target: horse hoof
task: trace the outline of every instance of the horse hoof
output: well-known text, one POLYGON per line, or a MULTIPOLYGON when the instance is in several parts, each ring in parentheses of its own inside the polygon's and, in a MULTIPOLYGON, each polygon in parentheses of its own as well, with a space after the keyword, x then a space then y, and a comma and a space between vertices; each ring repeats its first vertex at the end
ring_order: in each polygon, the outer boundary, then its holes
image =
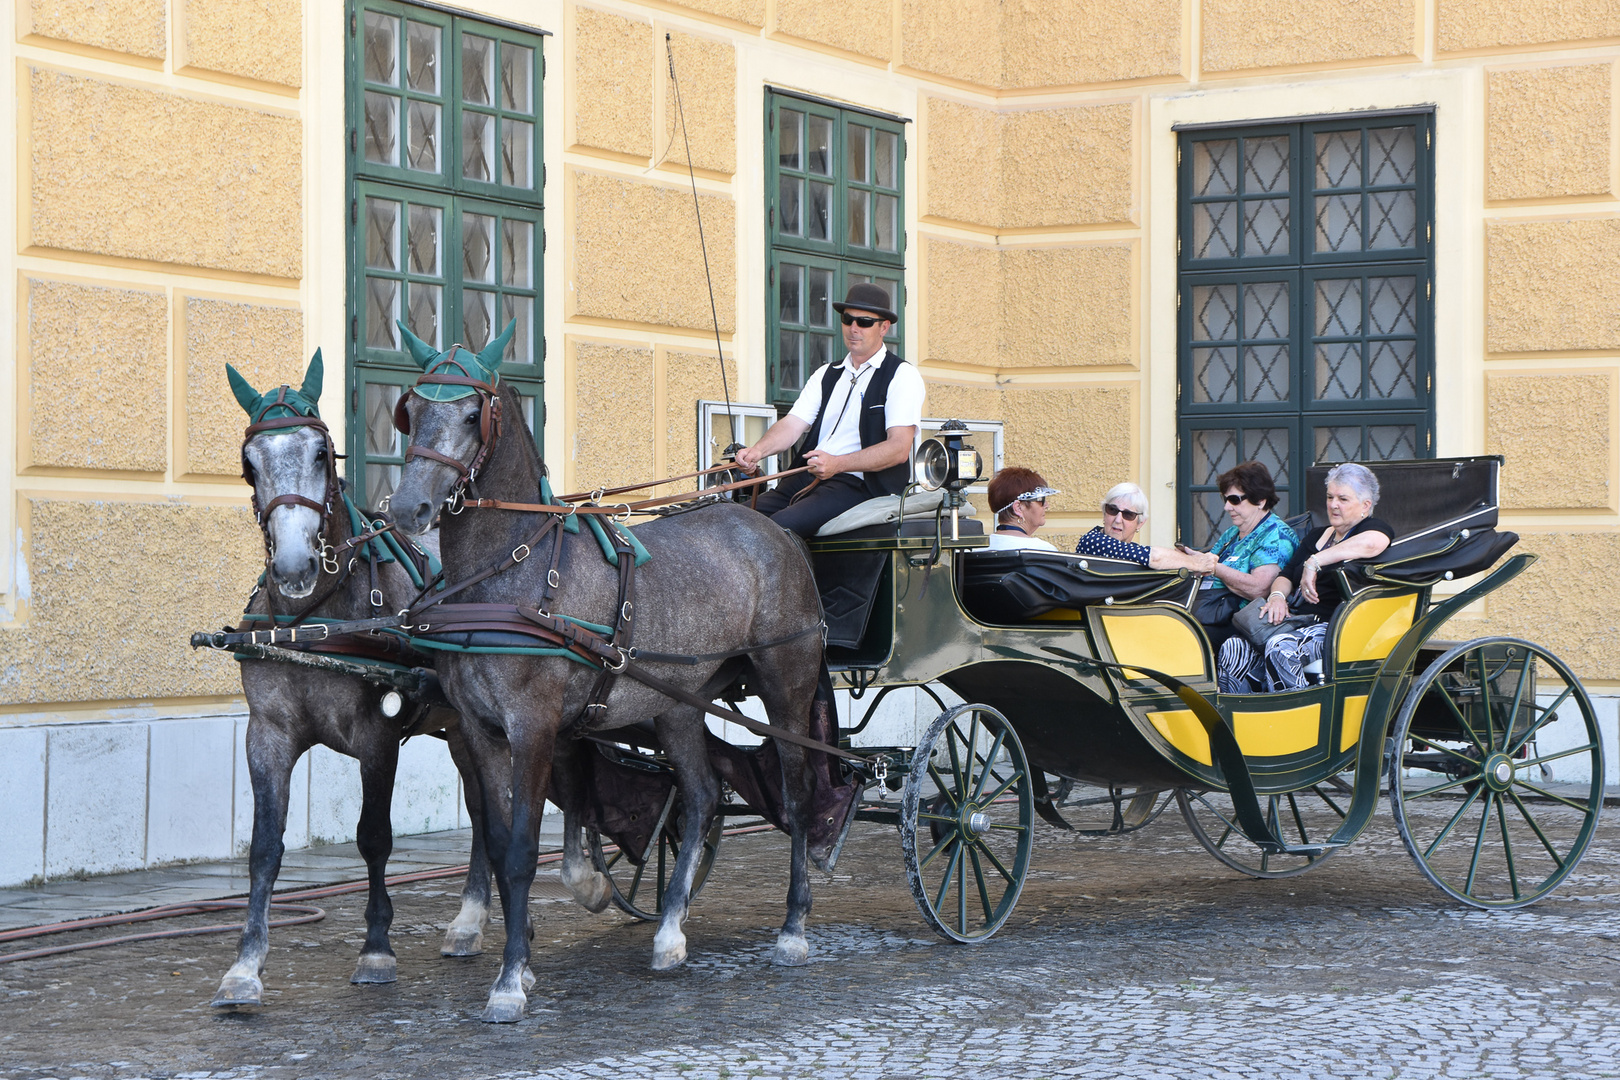
POLYGON ((441 955, 447 957, 467 957, 481 955, 483 948, 483 933, 478 929, 463 929, 452 926, 446 933, 441 949, 441 955))
POLYGON ((790 938, 784 937, 779 939, 771 957, 772 963, 779 966, 802 966, 808 963, 809 948, 806 939, 802 937, 790 938))
POLYGON ((258 1006, 262 1004, 262 982, 256 977, 227 975, 223 979, 211 1003, 212 1007, 222 1007, 258 1006))
POLYGON ((576 879, 564 878, 564 883, 578 903, 592 913, 599 913, 605 910, 611 901, 612 887, 606 875, 593 870, 589 874, 576 879))
POLYGON ((525 1013, 526 997, 520 993, 515 994, 492 994, 481 1016, 482 1021, 488 1023, 514 1023, 523 1019, 525 1013))
POLYGON ((687 952, 684 942, 670 948, 655 949, 654 957, 651 965, 653 971, 664 971, 672 969, 684 964, 687 958, 687 952))
POLYGON ((536 978, 531 968, 525 967, 522 973, 521 978, 522 986, 525 992, 531 989, 536 982, 536 978))
POLYGON ((379 954, 361 955, 351 980, 352 984, 383 984, 396 982, 397 962, 395 956, 379 954))

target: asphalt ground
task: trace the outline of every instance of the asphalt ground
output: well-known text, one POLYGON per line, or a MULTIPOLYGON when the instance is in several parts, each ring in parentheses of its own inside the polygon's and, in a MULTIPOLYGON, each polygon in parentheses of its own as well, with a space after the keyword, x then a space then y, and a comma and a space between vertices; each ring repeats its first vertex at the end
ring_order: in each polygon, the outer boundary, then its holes
POLYGON ((1585 862, 1551 898, 1525 910, 1485 913, 1457 906, 1420 876, 1384 809, 1359 844, 1296 879, 1252 880, 1221 866, 1198 847, 1173 808, 1146 829, 1124 837, 1086 838, 1040 826, 1031 875, 1017 909, 997 937, 973 948, 945 943, 925 927, 912 901, 893 828, 857 824, 834 875, 816 875, 809 965, 785 970, 767 962, 786 889, 786 841, 770 833, 729 838, 687 925, 690 962, 670 974, 648 971, 654 927, 616 913, 587 914, 543 878, 534 905, 536 982, 523 1023, 490 1027, 477 1019, 498 964, 499 922, 487 934, 485 956, 457 961, 438 957, 442 930, 457 910, 459 883, 439 880, 394 889, 398 983, 355 987, 347 982, 363 935, 363 892, 320 901, 326 920, 273 932, 263 1007, 222 1012, 208 1003, 235 950, 233 936, 163 940, 0 966, 0 1077, 328 1078, 333 1077, 1049 1077, 1620 1077, 1620 812, 1610 808, 1585 862))

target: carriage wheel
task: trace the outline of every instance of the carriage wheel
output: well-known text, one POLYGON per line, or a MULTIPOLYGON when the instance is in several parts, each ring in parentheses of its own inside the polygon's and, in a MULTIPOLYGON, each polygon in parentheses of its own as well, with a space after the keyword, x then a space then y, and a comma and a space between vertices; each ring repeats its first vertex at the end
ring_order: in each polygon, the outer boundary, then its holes
POLYGON ((922 917, 940 934, 957 942, 976 943, 990 938, 1013 911, 1027 875, 1032 844, 1033 782, 1021 745, 1005 716, 984 705, 964 704, 941 713, 915 750, 902 796, 900 832, 909 883, 922 917))
POLYGON ((1142 828, 1154 821, 1174 800, 1173 792, 1161 788, 1113 789, 1106 786, 1078 783, 1070 779, 1047 774, 1046 781, 1050 807, 1059 814, 1070 813, 1073 817, 1072 828, 1081 835, 1096 836, 1122 835, 1142 828), (1115 793, 1119 800, 1119 823, 1113 821, 1115 793), (1098 826, 1099 818, 1108 822, 1106 826, 1098 826))
MULTIPOLYGON (((1176 798, 1184 818, 1196 841, 1220 862, 1244 874, 1265 879, 1290 877, 1305 873, 1331 856, 1336 848, 1314 855, 1271 854, 1263 852, 1240 830, 1229 794, 1181 788, 1176 790, 1176 798)), ((1330 836, 1344 819, 1349 803, 1348 796, 1329 780, 1298 791, 1264 797, 1263 811, 1273 833, 1285 842, 1293 844, 1319 843, 1330 836)))
POLYGON ((1513 908, 1530 904, 1551 892, 1576 866, 1592 838, 1602 804, 1604 775, 1600 735, 1590 697, 1568 667, 1540 646, 1513 638, 1491 637, 1460 644, 1436 659, 1412 685, 1395 723, 1394 744, 1400 757, 1391 779, 1390 800, 1400 835, 1424 875, 1440 889, 1462 903, 1481 908, 1513 908))
MULTIPOLYGON (((597 869, 608 876, 612 889, 612 901, 621 911, 643 921, 656 921, 661 917, 664 888, 679 856, 681 842, 680 815, 674 808, 680 794, 678 788, 671 790, 656 830, 656 844, 651 844, 642 863, 636 864, 621 850, 606 851, 600 836, 593 828, 586 831, 592 861, 597 869)), ((690 896, 694 901, 712 869, 723 833, 723 818, 717 813, 705 837, 693 880, 690 896)))

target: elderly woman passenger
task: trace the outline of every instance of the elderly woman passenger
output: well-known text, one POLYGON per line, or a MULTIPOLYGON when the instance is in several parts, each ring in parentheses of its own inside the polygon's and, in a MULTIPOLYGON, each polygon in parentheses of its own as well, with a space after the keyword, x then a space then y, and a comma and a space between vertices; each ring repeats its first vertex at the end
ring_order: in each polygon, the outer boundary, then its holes
POLYGON ((1187 569, 1199 573, 1212 573, 1216 563, 1214 554, 1138 544, 1133 541, 1147 518, 1148 502, 1140 486, 1124 481, 1110 489, 1102 501, 1103 523, 1082 536, 1075 549, 1077 554, 1133 561, 1153 569, 1187 569))
POLYGON ((1220 689, 1225 692, 1249 692, 1262 677, 1269 692, 1306 686, 1305 666, 1321 657, 1332 615, 1343 599, 1336 575, 1320 576, 1324 567, 1352 560, 1376 557, 1388 547, 1394 535, 1391 525, 1371 515, 1380 495, 1378 481, 1372 472, 1360 464, 1346 463, 1331 469, 1326 479, 1328 525, 1312 530, 1272 582, 1260 616, 1274 626, 1293 616, 1314 617, 1314 622, 1278 631, 1265 642, 1263 666, 1248 639, 1234 636, 1223 645, 1218 666, 1220 689))
POLYGON ((1264 596, 1283 565, 1292 557, 1299 543, 1296 533, 1271 510, 1279 503, 1271 473, 1262 462, 1248 460, 1221 474, 1216 481, 1232 525, 1217 537, 1212 550, 1218 562, 1212 576, 1204 581, 1196 613, 1217 649, 1233 634, 1231 619, 1244 602, 1264 596))

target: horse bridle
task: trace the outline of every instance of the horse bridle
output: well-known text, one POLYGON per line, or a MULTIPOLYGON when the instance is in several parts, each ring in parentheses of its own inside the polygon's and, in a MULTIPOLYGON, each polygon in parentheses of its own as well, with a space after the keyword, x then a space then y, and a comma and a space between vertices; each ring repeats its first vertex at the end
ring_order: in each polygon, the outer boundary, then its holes
POLYGON ((464 365, 454 358, 457 348, 467 352, 466 347, 456 343, 432 366, 454 365, 462 375, 445 374, 432 370, 425 372, 411 389, 400 396, 393 413, 394 427, 403 434, 410 435, 410 420, 406 404, 417 386, 427 384, 471 387, 480 398, 480 447, 470 463, 465 464, 459 460, 426 447, 419 447, 413 440, 406 449, 405 460, 421 457, 446 465, 456 471, 458 478, 446 501, 454 507, 468 485, 476 482, 477 474, 487 461, 501 428, 501 404, 496 385, 472 376, 464 365))
POLYGON ((266 545, 267 563, 275 556, 268 527, 270 515, 279 506, 297 505, 315 510, 321 517, 321 525, 317 538, 324 568, 330 573, 336 573, 335 553, 329 556, 330 548, 326 538, 334 507, 340 489, 337 475, 335 447, 328 427, 318 415, 304 415, 297 412, 297 407, 285 398, 291 388, 283 384, 272 396, 266 396, 255 420, 245 429, 242 454, 243 478, 252 491, 252 505, 266 545), (323 502, 317 502, 297 493, 278 494, 261 507, 252 469, 245 452, 246 444, 259 434, 269 431, 281 431, 307 426, 319 432, 324 441, 326 453, 326 482, 323 502), (295 415, 263 419, 266 413, 278 406, 293 411, 295 415))

